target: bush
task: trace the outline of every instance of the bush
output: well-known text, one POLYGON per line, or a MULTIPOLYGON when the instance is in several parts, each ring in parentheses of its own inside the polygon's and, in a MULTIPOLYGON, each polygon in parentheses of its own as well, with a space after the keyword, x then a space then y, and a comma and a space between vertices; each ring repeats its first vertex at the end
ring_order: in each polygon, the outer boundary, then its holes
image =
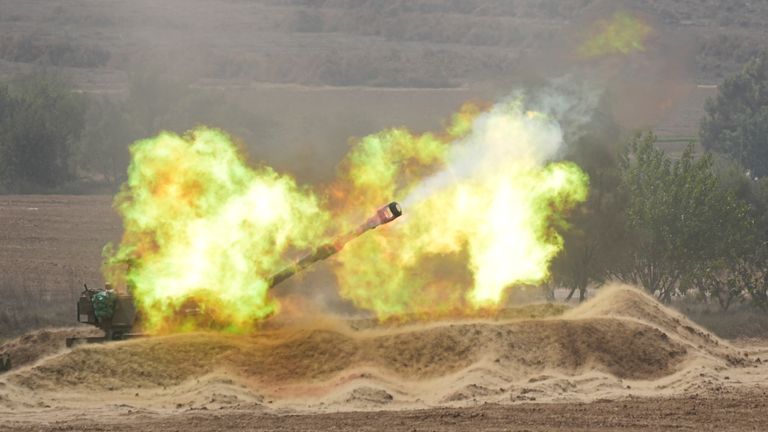
POLYGON ((52 187, 72 179, 74 171, 74 149, 84 127, 85 101, 83 97, 72 92, 69 87, 57 78, 42 74, 37 74, 24 78, 9 85, 0 85, 0 183, 8 191, 22 192, 40 187, 52 187))
MULTIPOLYGON (((706 154, 698 159, 694 158, 693 147, 689 146, 678 160, 673 160, 662 151, 654 147, 655 137, 651 134, 635 138, 630 144, 621 168, 622 188, 627 197, 627 226, 630 236, 626 263, 617 269, 616 275, 623 280, 640 285, 662 300, 669 302, 675 294, 694 286, 702 287, 701 281, 712 281, 710 277, 728 275, 736 261, 745 257, 753 238, 753 224, 748 205, 736 197, 732 190, 723 187, 714 167, 712 155, 706 154)), ((717 281, 725 290, 730 289, 732 280, 717 281)))

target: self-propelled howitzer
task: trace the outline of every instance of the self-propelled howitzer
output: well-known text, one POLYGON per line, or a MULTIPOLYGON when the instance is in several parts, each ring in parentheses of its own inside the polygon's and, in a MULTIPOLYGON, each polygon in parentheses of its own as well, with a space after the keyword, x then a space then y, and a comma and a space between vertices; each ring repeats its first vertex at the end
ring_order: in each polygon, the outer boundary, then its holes
MULTIPOLYGON (((86 286, 77 302, 77 322, 94 325, 104 331, 104 336, 83 338, 67 338, 67 347, 78 341, 93 342, 99 342, 123 339, 142 335, 134 332, 138 320, 138 316, 131 293, 125 294, 118 293, 109 286, 102 289, 90 289, 86 286)), ((341 250, 348 242, 370 230, 393 221, 402 215, 402 210, 397 202, 392 202, 376 210, 376 213, 355 229, 315 249, 310 253, 297 260, 287 267, 270 278, 269 285, 270 289, 315 263, 328 258, 341 250)))

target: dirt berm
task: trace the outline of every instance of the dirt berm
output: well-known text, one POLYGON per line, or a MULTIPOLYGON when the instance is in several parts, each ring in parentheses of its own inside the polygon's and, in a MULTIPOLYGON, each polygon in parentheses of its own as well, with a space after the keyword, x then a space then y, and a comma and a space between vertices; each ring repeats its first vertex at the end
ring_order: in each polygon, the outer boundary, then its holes
POLYGON ((460 320, 355 331, 341 323, 314 328, 280 328, 247 335, 200 333, 155 337, 65 350, 0 378, 0 400, 20 400, 33 393, 58 392, 87 395, 105 394, 126 395, 137 389, 152 390, 157 398, 166 398, 174 391, 201 405, 227 395, 259 401, 265 398, 277 405, 309 407, 375 407, 390 404, 420 406, 467 403, 471 401, 508 401, 544 399, 598 397, 625 391, 631 382, 637 389, 684 391, 696 384, 694 376, 716 379, 716 370, 742 367, 747 361, 744 354, 639 291, 628 287, 608 287, 592 300, 557 317, 541 319, 499 320, 460 320))

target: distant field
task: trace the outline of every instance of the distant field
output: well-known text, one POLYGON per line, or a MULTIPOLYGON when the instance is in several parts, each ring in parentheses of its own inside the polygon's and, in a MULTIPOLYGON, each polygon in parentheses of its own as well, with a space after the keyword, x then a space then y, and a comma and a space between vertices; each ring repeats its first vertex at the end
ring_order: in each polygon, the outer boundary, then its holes
POLYGON ((736 69, 768 40, 768 5, 764 2, 722 2, 714 0, 643 0, 624 2, 597 0, 470 0, 466 1, 432 0, 375 2, 334 0, 321 2, 261 0, 253 1, 213 0, 119 1, 77 0, 55 4, 45 1, 0 0, 0 74, 11 72, 16 65, 43 64, 70 69, 84 88, 110 88, 134 68, 154 67, 170 73, 201 78, 312 85, 422 87, 458 86, 485 81, 507 81, 511 74, 519 74, 550 63, 540 57, 572 48, 592 22, 624 8, 644 15, 655 29, 656 49, 672 46, 684 42, 692 76, 699 80, 718 79, 736 69), (87 76, 82 73, 84 68, 95 72, 87 76))
MULTIPOLYGON (((768 45, 768 2, 670 1, 632 1, 471 0, 467 1, 429 0, 381 2, 331 0, 318 5, 300 1, 167 0, 160 3, 147 0, 130 1, 75 0, 53 6, 49 2, 0 0, 0 78, 9 78, 41 66, 63 73, 79 90, 90 94, 124 98, 132 76, 139 74, 165 74, 190 84, 192 90, 214 93, 239 102, 255 120, 232 131, 250 147, 254 157, 282 169, 291 169, 303 181, 325 180, 346 148, 347 139, 394 125, 432 130, 466 99, 496 100, 520 85, 570 73, 584 75, 612 93, 612 114, 627 128, 652 128, 661 136, 696 136, 705 100, 717 93, 714 84, 737 70, 756 51, 768 45), (655 29, 645 51, 626 58, 584 61, 573 54, 593 24, 620 9, 634 11, 655 29), (313 164, 295 162, 307 156, 321 162, 313 164)), ((186 123, 193 126, 202 118, 192 113, 186 123)))
MULTIPOLYGON (((190 84, 192 90, 214 93, 239 102, 256 120, 233 131, 251 148, 255 158, 295 173, 301 179, 312 181, 329 177, 349 138, 394 125, 433 129, 466 99, 496 100, 518 86, 569 73, 584 75, 612 93, 612 113, 624 127, 653 129, 661 136, 695 136, 705 99, 716 94, 715 84, 738 69, 754 52, 768 45, 768 2, 670 1, 632 1, 471 0, 467 1, 429 0, 381 2, 331 0, 317 6, 312 2, 262 0, 246 2, 227 0, 109 1, 75 0, 53 6, 50 2, 0 0, 0 78, 9 78, 41 66, 63 73, 79 90, 91 94, 124 98, 132 76, 139 74, 165 74, 190 84), (646 51, 623 59, 585 61, 574 56, 576 47, 594 23, 621 9, 632 10, 655 28, 646 51), (321 162, 314 164, 296 163, 296 159, 308 156, 321 162)), ((187 124, 197 124, 201 117, 190 114, 187 124)))
POLYGON ((75 300, 82 289, 83 282, 96 287, 103 283, 100 274, 101 250, 108 241, 119 240, 121 229, 119 217, 110 210, 111 196, 0 196, 0 337, 18 334, 29 329, 51 325, 73 325, 75 321, 75 300))

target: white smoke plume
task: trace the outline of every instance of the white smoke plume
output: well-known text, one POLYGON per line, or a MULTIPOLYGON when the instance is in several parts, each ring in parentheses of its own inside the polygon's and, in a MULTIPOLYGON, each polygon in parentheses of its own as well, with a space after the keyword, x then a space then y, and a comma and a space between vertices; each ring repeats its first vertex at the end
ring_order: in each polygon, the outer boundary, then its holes
POLYGON ((470 134, 455 142, 450 151, 446 167, 423 182, 401 201, 407 207, 448 186, 476 176, 480 171, 493 172, 509 168, 509 160, 517 161, 516 165, 522 168, 541 167, 560 156, 568 141, 572 141, 583 135, 585 126, 591 121, 602 93, 587 82, 568 77, 564 77, 552 81, 545 87, 533 90, 516 90, 475 119, 470 134))

